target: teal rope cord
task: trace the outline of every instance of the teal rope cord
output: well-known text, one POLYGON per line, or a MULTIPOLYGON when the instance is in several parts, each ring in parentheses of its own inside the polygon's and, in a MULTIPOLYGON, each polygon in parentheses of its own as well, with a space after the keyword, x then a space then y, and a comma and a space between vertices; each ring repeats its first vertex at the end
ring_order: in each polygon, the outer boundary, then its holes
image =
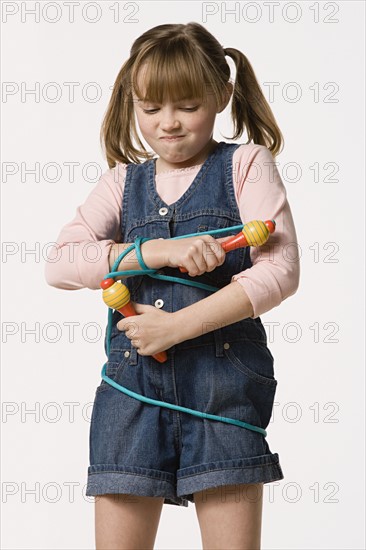
MULTIPOLYGON (((180 283, 205 289, 215 293, 219 288, 214 287, 193 281, 157 274, 156 270, 148 268, 142 257, 141 248, 141 244, 151 239, 148 238, 136 237, 134 243, 119 255, 112 267, 112 271, 103 278, 114 278, 118 276, 125 276, 146 275, 155 278, 180 283), (133 249, 136 249, 136 254, 141 270, 120 271, 116 271, 122 259, 133 249)), ((118 384, 106 375, 106 369, 107 363, 104 363, 101 373, 101 378, 118 390, 126 394, 143 402, 168 408, 188 413, 203 418, 224 422, 248 429, 260 433, 265 437, 268 435, 265 429, 238 420, 211 414, 149 398, 134 392, 118 384)), ((172 238, 172 240, 193 236, 207 234, 213 234, 226 231, 242 230, 243 225, 239 225, 226 228, 204 232, 194 233, 172 238)), ((108 308, 107 340, 106 339, 107 355, 109 356, 110 351, 111 329, 113 317, 113 310, 108 308)))
POLYGON ((140 266, 145 272, 150 269, 146 266, 146 265, 142 257, 141 248, 141 244, 147 240, 150 240, 145 238, 139 237, 136 237, 134 243, 135 243, 136 251, 136 255, 140 266))
POLYGON ((157 400, 151 399, 136 393, 118 384, 106 375, 105 376, 106 363, 102 370, 102 377, 111 385, 117 389, 128 395, 146 403, 162 406, 168 408, 185 412, 196 416, 213 420, 216 420, 235 425, 259 432, 266 437, 267 433, 264 429, 252 425, 238 420, 202 412, 192 409, 157 400))

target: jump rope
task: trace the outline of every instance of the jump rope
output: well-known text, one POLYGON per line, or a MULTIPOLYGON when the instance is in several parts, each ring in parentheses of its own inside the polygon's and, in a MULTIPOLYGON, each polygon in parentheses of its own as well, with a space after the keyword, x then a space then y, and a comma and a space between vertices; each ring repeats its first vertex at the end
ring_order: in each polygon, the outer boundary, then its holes
MULTIPOLYGON (((105 276, 100 285, 103 290, 103 299, 108 307, 108 321, 106 337, 106 351, 109 358, 111 340, 113 309, 119 312, 125 317, 137 315, 130 301, 130 293, 128 287, 122 283, 114 281, 116 276, 126 276, 147 275, 154 278, 197 287, 213 292, 220 290, 220 288, 185 279, 158 274, 156 269, 149 269, 142 258, 141 249, 141 244, 152 239, 136 237, 133 244, 120 254, 112 266, 112 271, 105 276), (115 271, 124 257, 133 249, 137 250, 136 254, 141 270, 115 271)), ((255 220, 245 224, 209 231, 189 234, 171 238, 173 240, 207 234, 213 234, 240 229, 240 232, 224 242, 220 243, 226 252, 239 248, 249 246, 257 247, 263 245, 274 231, 276 224, 275 220, 268 220, 264 222, 260 220, 255 220)), ((224 422, 248 429, 260 433, 266 438, 266 430, 242 421, 199 411, 146 397, 118 384, 106 374, 107 361, 103 366, 101 376, 103 380, 118 390, 134 398, 146 403, 184 412, 203 418, 224 422)), ((164 351, 153 355, 154 359, 161 363, 167 361, 167 355, 164 351)), ((188 272, 184 267, 180 267, 180 272, 188 272)))

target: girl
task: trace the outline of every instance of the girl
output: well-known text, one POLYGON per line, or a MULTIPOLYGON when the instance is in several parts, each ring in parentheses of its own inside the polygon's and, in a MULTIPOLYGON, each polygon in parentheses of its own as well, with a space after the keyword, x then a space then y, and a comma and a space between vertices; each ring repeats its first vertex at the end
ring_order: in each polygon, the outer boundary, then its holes
MULTIPOLYGON (((137 315, 126 318, 114 310, 106 374, 119 385, 152 399, 240 421, 264 429, 270 421, 277 382, 261 316, 297 291, 299 280, 299 263, 290 257, 288 246, 297 246, 296 233, 284 186, 273 161, 282 144, 282 136, 247 58, 237 49, 225 48, 199 23, 161 25, 144 32, 133 44, 130 55, 118 74, 101 131, 109 167, 83 205, 77 209, 76 218, 63 228, 57 240, 59 261, 46 266, 47 283, 63 289, 97 288, 120 254, 138 237, 149 238, 140 248, 145 265, 158 273, 203 283, 201 288, 144 275, 120 277, 129 289, 137 315), (243 224, 254 219, 276 219, 276 231, 261 248, 240 248, 226 254, 219 243, 238 233, 238 229, 217 239, 208 232, 243 224), (246 144, 217 142, 212 138, 216 115, 224 110, 232 97, 233 141, 247 131, 248 140, 246 144), (83 250, 92 242, 99 247, 98 261, 90 262, 83 250), (233 85, 226 56, 230 56, 236 64, 236 77, 233 85), (169 360, 159 364, 151 355, 165 350, 169 360), (143 137, 154 153, 147 152, 136 130, 135 117, 143 137), (174 237, 201 232, 202 235, 173 240, 174 237), (70 263, 69 246, 76 250, 76 258, 70 263), (218 288, 216 293, 205 289, 204 285, 218 288)), ((260 548, 263 483, 284 479, 277 453, 272 453, 262 432, 140 401, 116 389, 103 379, 96 390, 90 430, 90 462, 86 495, 95 496, 96 548, 153 548, 163 503, 188 507, 189 501, 195 504, 204 548, 260 548)), ((118 271, 142 270, 134 248, 120 262, 118 271)))

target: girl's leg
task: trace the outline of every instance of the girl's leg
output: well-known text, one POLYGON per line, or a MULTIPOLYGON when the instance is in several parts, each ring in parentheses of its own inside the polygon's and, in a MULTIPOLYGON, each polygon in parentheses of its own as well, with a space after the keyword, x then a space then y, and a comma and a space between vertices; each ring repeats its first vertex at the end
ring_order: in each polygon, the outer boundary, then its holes
POLYGON ((230 550, 260 550, 263 494, 263 483, 257 484, 244 484, 226 485, 194 493, 194 501, 202 538, 203 550, 225 549, 230 550))
POLYGON ((96 550, 138 550, 153 549, 164 499, 163 497, 151 497, 121 494, 95 496, 95 528, 96 550))

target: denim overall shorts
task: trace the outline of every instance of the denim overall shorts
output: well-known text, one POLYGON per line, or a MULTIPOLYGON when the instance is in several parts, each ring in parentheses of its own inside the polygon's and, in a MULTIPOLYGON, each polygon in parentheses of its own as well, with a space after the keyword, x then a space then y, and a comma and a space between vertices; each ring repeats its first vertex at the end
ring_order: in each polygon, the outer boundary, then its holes
MULTIPOLYGON (((103 379, 96 390, 91 419, 89 440, 90 450, 86 496, 121 493, 165 498, 163 503, 184 506, 194 502, 193 493, 209 488, 221 488, 224 484, 265 483, 283 479, 278 453, 272 453, 263 434, 246 428, 143 402, 118 390, 103 379)), ((123 331, 119 331, 116 325, 123 315, 114 310, 109 354, 105 373, 116 382, 132 391, 150 398, 207 413, 239 420, 265 429, 270 421, 277 382, 274 376, 273 357, 267 346, 266 333, 259 317, 245 319, 227 326, 218 326, 209 332, 175 345, 167 350, 168 360, 161 364, 150 356, 140 356, 123 331)), ((121 225, 122 242, 133 243, 137 236, 165 239, 198 232, 225 228, 243 223, 236 202, 232 178, 232 155, 239 145, 220 142, 203 164, 189 188, 175 203, 167 205, 157 193, 155 183, 155 158, 138 165, 129 163, 126 174, 121 225)), ((142 275, 126 277, 122 281, 129 289, 133 302, 157 306, 167 312, 181 310, 213 293, 208 290, 142 275)), ((246 247, 229 252, 223 264, 211 272, 193 278, 176 268, 163 267, 158 273, 203 283, 220 289, 230 283, 233 275, 251 267, 250 248, 246 247)), ((239 232, 231 230, 214 235, 222 238, 239 232)))

